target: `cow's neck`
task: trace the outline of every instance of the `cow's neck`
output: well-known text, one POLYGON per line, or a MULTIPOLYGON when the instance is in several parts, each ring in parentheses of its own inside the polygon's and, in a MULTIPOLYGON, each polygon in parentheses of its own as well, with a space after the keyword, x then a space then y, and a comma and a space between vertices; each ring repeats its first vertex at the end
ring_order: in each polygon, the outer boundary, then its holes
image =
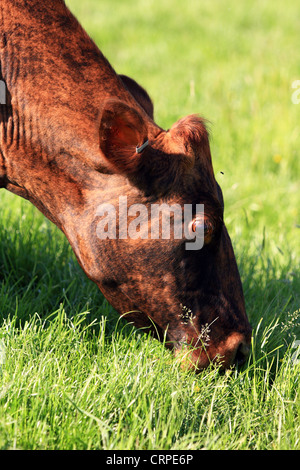
POLYGON ((77 155, 62 151, 49 159, 49 155, 44 152, 31 154, 29 159, 24 149, 14 152, 14 158, 10 158, 10 153, 3 152, 9 157, 4 159, 7 173, 2 180, 2 186, 8 190, 28 200, 32 203, 65 234, 82 268, 91 279, 97 282, 100 262, 101 248, 101 242, 97 236, 97 208, 104 203, 117 201, 118 194, 128 194, 134 190, 124 177, 98 171, 85 164, 77 155))
POLYGON ((112 96, 137 105, 105 58, 67 9, 62 1, 41 2, 36 0, 24 0, 8 1, 0 0, 0 55, 1 77, 7 88, 7 103, 0 105, 0 185, 29 200, 66 234, 79 260, 81 255, 80 239, 91 246, 94 241, 95 234, 91 226, 95 217, 95 212, 104 197, 107 201, 107 179, 116 177, 107 175, 106 162, 99 149, 99 128, 101 108, 105 99, 112 96))

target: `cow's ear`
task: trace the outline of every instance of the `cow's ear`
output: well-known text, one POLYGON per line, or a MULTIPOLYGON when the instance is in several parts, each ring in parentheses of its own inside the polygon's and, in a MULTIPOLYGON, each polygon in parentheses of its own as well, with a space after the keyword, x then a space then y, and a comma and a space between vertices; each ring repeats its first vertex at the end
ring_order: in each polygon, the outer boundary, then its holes
POLYGON ((178 146, 181 145, 184 150, 184 154, 189 157, 191 166, 193 166, 196 160, 203 163, 207 162, 212 169, 209 141, 209 134, 206 125, 206 120, 197 115, 190 115, 181 119, 174 124, 169 131, 170 137, 178 146))
POLYGON ((149 95, 146 90, 133 79, 125 75, 119 75, 122 81, 125 86, 133 96, 135 99, 145 111, 152 120, 154 119, 154 108, 153 103, 149 95))
POLYGON ((114 168, 116 172, 129 175, 132 175, 138 172, 141 155, 137 152, 137 148, 141 147, 147 140, 147 127, 143 118, 138 111, 132 108, 122 101, 114 100, 107 100, 102 111, 100 126, 100 148, 106 158, 114 168))

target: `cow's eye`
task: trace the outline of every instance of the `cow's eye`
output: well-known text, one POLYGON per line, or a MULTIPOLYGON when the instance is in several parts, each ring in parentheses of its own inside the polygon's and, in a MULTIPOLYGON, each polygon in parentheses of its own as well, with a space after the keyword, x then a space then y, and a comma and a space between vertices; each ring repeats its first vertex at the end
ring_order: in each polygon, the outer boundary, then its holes
POLYGON ((197 217, 193 220, 191 224, 191 228, 192 232, 196 233, 197 231, 204 230, 204 239, 205 243, 209 243, 211 240, 214 230, 214 225, 211 220, 207 217, 203 216, 205 217, 197 217))

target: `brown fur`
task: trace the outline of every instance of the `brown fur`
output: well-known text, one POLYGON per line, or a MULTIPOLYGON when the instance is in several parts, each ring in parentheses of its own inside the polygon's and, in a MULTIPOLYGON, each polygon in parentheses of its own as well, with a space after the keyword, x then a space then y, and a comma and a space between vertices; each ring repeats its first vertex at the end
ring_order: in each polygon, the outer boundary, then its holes
POLYGON ((153 121, 153 105, 147 93, 134 81, 118 75, 61 0, 42 2, 35 0, 0 0, 0 52, 1 78, 7 86, 7 105, 0 105, 0 186, 29 200, 65 233, 81 266, 89 278, 96 283, 113 306, 138 327, 149 327, 161 339, 166 335, 168 345, 177 351, 188 344, 193 348, 184 358, 199 370, 220 355, 225 367, 242 358, 250 340, 251 329, 246 316, 242 287, 230 239, 224 225, 222 192, 215 180, 211 159, 208 136, 203 120, 193 115, 179 121, 166 132, 153 121), (128 204, 142 203, 150 210, 152 204, 205 204, 205 218, 214 225, 214 232, 201 251, 185 251, 184 240, 152 240, 132 239, 100 240, 97 236, 97 207, 106 201, 117 206, 120 195, 127 195, 128 204), (147 138, 150 143, 141 154, 136 152, 136 147, 144 143, 147 138), (209 332, 207 341, 201 341, 206 325, 209 332), (189 320, 183 312, 183 306, 193 314, 189 320))
POLYGON ((151 119, 153 120, 154 116, 154 107, 151 99, 146 90, 137 83, 136 81, 129 77, 124 75, 119 75, 123 83, 128 90, 136 100, 139 104, 146 112, 151 119))

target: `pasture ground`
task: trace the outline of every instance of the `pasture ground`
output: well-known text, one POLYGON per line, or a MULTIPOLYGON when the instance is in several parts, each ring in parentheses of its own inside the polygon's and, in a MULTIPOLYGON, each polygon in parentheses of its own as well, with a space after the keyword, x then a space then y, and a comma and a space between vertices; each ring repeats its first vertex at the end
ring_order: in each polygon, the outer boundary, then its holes
POLYGON ((299 54, 299 16, 297 1, 246 0, 242 2, 219 0, 210 2, 171 0, 100 0, 68 0, 68 4, 118 72, 132 76, 145 86, 154 100, 156 121, 166 128, 183 115, 198 112, 210 120, 212 154, 216 177, 224 191, 226 223, 233 241, 244 287, 248 315, 253 326, 252 352, 248 362, 240 371, 233 370, 223 375, 214 367, 198 375, 182 371, 173 356, 160 344, 121 321, 97 289, 82 273, 67 242, 59 231, 29 204, 3 190, 0 194, 0 449, 109 449, 138 450, 247 449, 300 449, 300 361, 293 343, 300 338, 300 226, 300 156, 299 152, 300 106, 292 102, 292 83, 300 77, 299 54))

